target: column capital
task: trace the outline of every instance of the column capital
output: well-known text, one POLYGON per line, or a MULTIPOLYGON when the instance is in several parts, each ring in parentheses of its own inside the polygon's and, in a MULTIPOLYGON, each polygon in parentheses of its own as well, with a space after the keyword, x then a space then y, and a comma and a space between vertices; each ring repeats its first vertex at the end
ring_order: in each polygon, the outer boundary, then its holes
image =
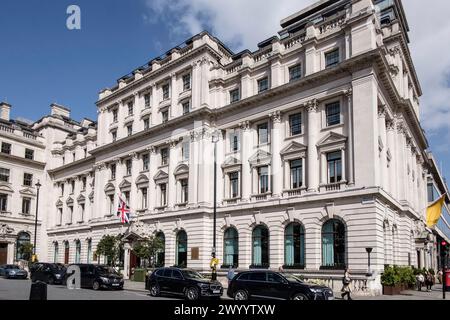
POLYGON ((137 152, 133 152, 127 155, 133 159, 131 160, 136 160, 140 157, 139 156, 137 152))
POLYGON ((395 128, 395 123, 392 119, 388 119, 387 121, 386 119, 386 127, 388 131, 393 131, 395 128))
POLYGON ((386 105, 384 104, 378 106, 378 116, 379 118, 384 117, 386 117, 387 112, 386 105))
POLYGON ((353 95, 353 90, 354 89, 350 88, 344 92, 344 94, 347 98, 351 98, 353 95))
POLYGON ((308 113, 315 112, 317 112, 319 104, 317 99, 313 99, 305 103, 305 106, 308 113))
POLYGON ((250 129, 250 121, 246 120, 248 121, 244 121, 240 123, 239 122, 239 127, 242 128, 240 129, 245 131, 250 129))
POLYGON ((276 123, 281 123, 281 118, 282 114, 278 109, 277 111, 273 111, 275 112, 269 114, 269 116, 275 124, 276 123))
POLYGON ((172 140, 172 139, 167 142, 167 143, 171 149, 175 148, 178 143, 178 140, 172 140))

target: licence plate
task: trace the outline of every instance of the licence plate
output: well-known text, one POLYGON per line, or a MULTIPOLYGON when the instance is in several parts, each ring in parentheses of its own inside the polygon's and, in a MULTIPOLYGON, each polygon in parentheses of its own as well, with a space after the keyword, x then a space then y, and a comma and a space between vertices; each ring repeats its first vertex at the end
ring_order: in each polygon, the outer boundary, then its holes
POLYGON ((119 286, 119 284, 111 284, 114 286, 119 286))
POLYGON ((220 290, 213 290, 214 295, 215 294, 219 294, 220 292, 220 290))
POLYGON ((327 300, 334 300, 334 297, 332 296, 327 298, 329 299, 327 300))

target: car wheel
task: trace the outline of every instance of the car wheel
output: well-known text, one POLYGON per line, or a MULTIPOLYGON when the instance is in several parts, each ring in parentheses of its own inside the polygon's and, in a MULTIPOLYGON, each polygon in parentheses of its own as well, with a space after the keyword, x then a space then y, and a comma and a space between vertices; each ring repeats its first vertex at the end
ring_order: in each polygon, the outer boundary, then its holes
POLYGON ((94 281, 93 284, 92 288, 94 289, 92 290, 96 290, 96 291, 100 289, 100 283, 98 281, 94 281))
POLYGON ((248 300, 248 295, 246 291, 244 290, 239 290, 234 293, 234 300, 243 301, 248 300))
POLYGON ((187 300, 192 300, 190 301, 198 300, 199 296, 199 293, 197 288, 191 287, 185 291, 185 296, 187 300))
POLYGON ((156 297, 160 295, 160 289, 158 284, 152 284, 150 287, 150 295, 154 297, 156 297))
POLYGON ((292 300, 308 300, 308 299, 304 294, 299 293, 295 294, 292 298, 292 300))
POLYGON ((49 285, 54 285, 54 280, 52 276, 49 276, 47 282, 49 285))

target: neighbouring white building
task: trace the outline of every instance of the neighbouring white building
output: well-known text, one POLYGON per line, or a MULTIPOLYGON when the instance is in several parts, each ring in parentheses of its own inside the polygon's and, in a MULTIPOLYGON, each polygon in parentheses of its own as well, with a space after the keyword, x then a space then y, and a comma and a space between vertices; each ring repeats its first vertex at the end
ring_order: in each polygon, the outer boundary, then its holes
POLYGON ((351 268, 354 289, 360 294, 381 294, 380 275, 386 265, 409 265, 437 268, 437 252, 433 247, 437 236, 450 240, 449 211, 435 230, 426 229, 424 220, 432 183, 441 194, 448 191, 428 150, 427 141, 419 122, 421 89, 409 51, 408 24, 400 0, 323 0, 281 21, 280 34, 258 44, 258 50, 234 53, 209 33, 203 32, 118 80, 116 87, 100 91, 97 122, 86 119, 80 122, 71 120, 68 108, 54 104, 50 115, 32 124, 10 121, 6 115, 11 105, 2 104, 0 171, 0 257, 9 263, 18 258, 15 249, 34 234, 35 180, 41 181, 37 249, 40 260, 64 263, 105 262, 95 255, 96 244, 106 234, 122 234, 127 242, 122 260, 125 277, 138 262, 132 251, 133 242, 148 233, 164 239, 165 250, 158 255, 159 265, 179 265, 208 272, 213 244, 214 146, 217 150, 217 255, 223 268, 233 265, 239 269, 258 268, 284 269, 311 279, 321 279, 335 288, 340 287, 344 266, 351 268), (131 227, 121 224, 116 214, 119 193, 129 201, 133 213, 131 227), (365 248, 372 248, 371 265, 372 276, 368 276, 368 255, 365 248), (27 159, 25 148, 34 149, 34 159, 27 159), (24 173, 33 174, 31 186, 25 180, 24 173))

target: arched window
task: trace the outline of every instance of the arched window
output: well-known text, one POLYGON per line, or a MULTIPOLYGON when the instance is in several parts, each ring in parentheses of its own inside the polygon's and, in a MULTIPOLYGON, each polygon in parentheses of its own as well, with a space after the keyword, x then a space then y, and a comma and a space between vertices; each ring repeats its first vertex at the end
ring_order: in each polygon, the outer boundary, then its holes
POLYGON ((322 268, 327 269, 341 269, 345 268, 345 257, 346 253, 345 238, 345 227, 343 223, 336 219, 332 219, 323 224, 322 231, 322 268))
POLYGON ((185 231, 179 231, 176 238, 176 265, 179 267, 186 268, 187 266, 187 235, 185 231))
POLYGON ((59 250, 59 246, 58 242, 55 242, 54 245, 54 263, 58 263, 59 250))
POLYGON ((228 267, 231 266, 235 268, 238 266, 238 256, 239 248, 238 241, 239 239, 237 230, 234 228, 229 228, 225 230, 224 235, 224 254, 223 252, 224 258, 224 267, 228 267))
POLYGON ((165 236, 163 232, 160 232, 156 234, 156 238, 157 238, 162 242, 163 246, 163 248, 156 253, 156 259, 155 263, 156 267, 164 267, 165 265, 165 236))
POLYGON ((86 260, 88 264, 91 263, 92 247, 92 241, 90 238, 87 242, 87 260, 86 260))
POLYGON ((305 264, 305 238, 304 229, 302 225, 298 223, 291 223, 286 227, 285 232, 285 268, 292 268, 299 269, 304 268, 305 264))
POLYGON ((252 237, 252 263, 251 268, 269 268, 269 233, 268 229, 264 226, 259 225, 253 230, 252 237))
POLYGON ((67 241, 65 241, 64 259, 64 264, 69 264, 69 249, 70 251, 69 242, 67 241))
POLYGON ((76 245, 75 256, 75 263, 80 263, 81 257, 81 243, 78 239, 75 244, 76 245))
POLYGON ((30 236, 27 232, 22 232, 18 234, 18 237, 16 243, 16 260, 25 260, 29 261, 31 256, 30 247, 31 249, 30 242, 30 236))

